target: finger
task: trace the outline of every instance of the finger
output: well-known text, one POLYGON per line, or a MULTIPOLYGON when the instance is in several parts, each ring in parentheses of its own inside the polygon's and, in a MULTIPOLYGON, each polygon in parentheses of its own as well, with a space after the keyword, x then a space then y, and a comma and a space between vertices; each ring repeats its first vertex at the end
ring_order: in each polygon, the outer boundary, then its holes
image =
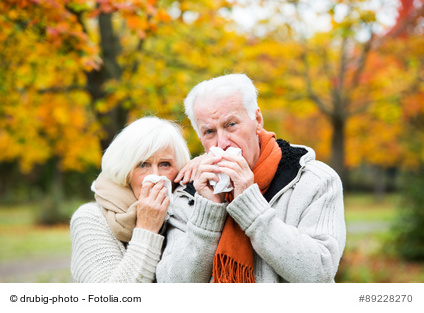
POLYGON ((185 174, 187 170, 188 166, 189 165, 187 165, 183 167, 179 172, 174 180, 175 183, 179 183, 181 180, 186 174, 185 174))
POLYGON ((184 176, 183 183, 186 184, 193 181, 198 177, 199 173, 199 167, 203 165, 210 164, 215 164, 220 161, 223 157, 209 156, 205 154, 204 154, 192 160, 191 162, 190 173, 187 168, 187 170, 184 176), (209 159, 205 162, 202 162, 207 158, 209 159))
POLYGON ((221 169, 224 168, 228 168, 233 170, 237 172, 243 171, 243 168, 237 163, 235 162, 225 161, 226 160, 222 161, 217 164, 221 169))
POLYGON ((239 194, 241 193, 250 186, 254 183, 254 176, 252 172, 244 171, 238 172, 230 168, 225 167, 221 167, 222 172, 228 175, 230 178, 233 184, 235 193, 234 194, 236 197, 236 191, 238 195, 239 194))
POLYGON ((151 189, 149 197, 154 200, 155 199, 156 199, 159 193, 164 186, 164 181, 162 180, 160 180, 151 189))
POLYGON ((218 173, 222 171, 218 165, 201 165, 203 166, 199 167, 198 172, 199 176, 206 172, 218 173))
POLYGON ((150 190, 154 185, 152 182, 147 182, 143 184, 140 192, 140 199, 141 197, 145 198, 148 197, 150 190))
POLYGON ((167 195, 162 202, 161 207, 161 209, 165 211, 166 212, 170 204, 170 199, 167 195))
MULTIPOLYGON (((205 154, 204 154, 193 159, 181 169, 174 180, 175 184, 180 182, 184 184, 186 184, 189 182, 194 180, 197 174, 197 170, 198 168, 206 158, 212 157, 205 154)), ((204 164, 212 164, 209 162, 215 162, 215 163, 219 161, 219 158, 215 158, 210 160, 204 164)))
POLYGON ((249 167, 247 162, 243 156, 237 155, 231 155, 229 154, 225 155, 224 153, 223 157, 223 161, 224 160, 231 162, 236 163, 240 165, 240 167, 244 169, 244 168, 249 167))
POLYGON ((190 181, 194 181, 194 178, 195 180, 198 174, 198 167, 197 167, 195 168, 194 168, 191 174, 190 181))
POLYGON ((222 160, 223 157, 221 156, 208 155, 203 158, 202 159, 199 165, 199 167, 203 165, 214 164, 215 164, 222 160))
POLYGON ((165 187, 163 187, 159 192, 155 200, 159 203, 161 204, 163 201, 167 196, 167 188, 165 187))
POLYGON ((208 172, 201 174, 197 182, 201 184, 199 185, 208 186, 209 188, 210 184, 209 182, 212 181, 219 182, 219 176, 214 173, 208 172))
POLYGON ((193 169, 191 168, 189 169, 188 169, 183 173, 183 177, 180 179, 183 184, 187 184, 190 180, 192 180, 193 173, 193 169))
POLYGON ((221 172, 229 176, 231 180, 232 181, 236 181, 241 175, 235 170, 231 168, 225 167, 221 167, 221 172))

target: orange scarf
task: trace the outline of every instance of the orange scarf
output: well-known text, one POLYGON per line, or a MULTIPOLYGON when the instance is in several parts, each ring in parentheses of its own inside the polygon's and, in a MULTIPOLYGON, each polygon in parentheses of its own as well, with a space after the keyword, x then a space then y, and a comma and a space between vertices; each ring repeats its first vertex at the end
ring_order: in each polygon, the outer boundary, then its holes
MULTIPOLYGON (((254 268, 254 255, 253 248, 249 239, 237 223, 228 215, 216 252, 213 263, 213 283, 255 283, 254 268)), ((270 185, 282 156, 282 152, 275 139, 276 137, 274 133, 263 130, 259 135, 259 140, 261 149, 259 158, 252 170, 254 177, 254 182, 258 184, 262 194, 266 192, 270 185)), ((226 199, 232 201, 233 195, 228 193, 226 199)))

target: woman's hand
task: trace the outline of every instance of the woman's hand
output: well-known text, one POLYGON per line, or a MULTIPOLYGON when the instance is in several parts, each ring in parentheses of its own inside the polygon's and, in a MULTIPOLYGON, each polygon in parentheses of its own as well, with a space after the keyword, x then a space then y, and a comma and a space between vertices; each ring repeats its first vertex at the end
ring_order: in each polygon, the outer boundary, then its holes
POLYGON ((167 195, 167 190, 164 185, 164 181, 160 180, 158 183, 154 184, 150 182, 143 184, 138 201, 137 212, 136 227, 144 229, 155 233, 159 233, 165 219, 167 210, 170 203, 170 199, 167 195))
POLYGON ((190 160, 179 172, 174 181, 176 183, 182 182, 182 184, 186 184, 192 181, 194 181, 197 176, 200 163, 204 160, 207 155, 208 154, 203 154, 190 160))

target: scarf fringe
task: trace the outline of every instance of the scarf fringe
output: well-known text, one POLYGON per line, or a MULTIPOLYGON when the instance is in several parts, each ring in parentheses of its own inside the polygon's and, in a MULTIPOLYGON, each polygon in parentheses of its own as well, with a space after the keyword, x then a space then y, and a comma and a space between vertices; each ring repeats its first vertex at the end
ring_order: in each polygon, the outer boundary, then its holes
POLYGON ((242 283, 255 283, 254 269, 242 265, 238 263, 227 255, 223 254, 217 254, 214 259, 213 266, 213 283, 236 283, 234 282, 242 283))

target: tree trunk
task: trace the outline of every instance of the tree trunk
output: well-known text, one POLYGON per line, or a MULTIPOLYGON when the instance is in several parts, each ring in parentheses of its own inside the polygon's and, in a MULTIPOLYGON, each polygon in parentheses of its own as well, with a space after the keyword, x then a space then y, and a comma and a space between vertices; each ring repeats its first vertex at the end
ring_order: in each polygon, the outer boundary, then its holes
POLYGON ((49 192, 49 196, 43 203, 41 209, 38 213, 37 220, 39 224, 44 225, 52 225, 64 222, 65 217, 62 212, 63 212, 64 195, 63 178, 63 172, 59 164, 59 157, 55 156, 51 163, 52 171, 49 192))
MULTIPOLYGON (((114 32, 112 22, 112 14, 107 14, 101 13, 99 16, 99 27, 101 52, 103 63, 99 71, 93 70, 90 72, 86 72, 87 82, 87 89, 91 97, 93 108, 97 100, 104 99, 107 95, 104 89, 104 85, 108 80, 113 79, 119 81, 121 78, 122 70, 117 61, 118 56, 121 50, 119 39, 114 32)), ((103 152, 107 148, 117 132, 126 124, 127 111, 119 105, 104 114, 97 113, 97 118, 101 120, 107 135, 101 142, 103 152)))
POLYGON ((331 150, 331 165, 333 168, 339 175, 343 183, 347 185, 347 172, 344 164, 345 156, 345 128, 346 120, 341 117, 333 117, 331 120, 333 131, 332 135, 331 150))
POLYGON ((385 191, 385 169, 379 166, 375 166, 374 169, 375 174, 374 175, 374 192, 376 201, 379 202, 383 200, 384 199, 385 191))

